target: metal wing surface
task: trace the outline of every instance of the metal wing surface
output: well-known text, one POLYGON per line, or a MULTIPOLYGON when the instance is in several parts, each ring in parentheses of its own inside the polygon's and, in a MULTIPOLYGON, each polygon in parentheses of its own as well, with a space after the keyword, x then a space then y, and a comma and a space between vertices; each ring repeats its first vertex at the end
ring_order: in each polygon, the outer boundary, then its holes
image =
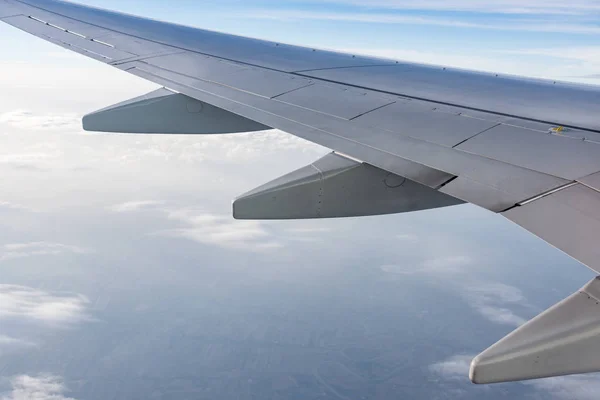
MULTIPOLYGON (((600 88, 447 68, 313 49, 207 31, 55 0, 0 0, 0 20, 35 36, 153 82, 166 88, 85 116, 85 129, 115 132, 201 134, 229 133, 276 128, 334 150, 334 154, 243 195, 234 202, 234 217, 263 219, 344 217, 405 212, 469 202, 501 214, 600 273, 600 251, 595 243, 600 234, 600 88)), ((589 313, 567 324, 527 323, 527 334, 505 339, 474 361, 471 378, 478 383, 514 380, 600 370, 600 335, 593 329, 600 320, 598 307, 589 307, 589 313), (573 368, 574 360, 595 355, 580 368, 573 368), (582 345, 581 332, 594 340, 582 345), (522 368, 513 367, 516 359, 522 368)), ((563 308, 549 310, 551 321, 562 320, 563 308)), ((594 281, 581 291, 595 301, 594 281)))

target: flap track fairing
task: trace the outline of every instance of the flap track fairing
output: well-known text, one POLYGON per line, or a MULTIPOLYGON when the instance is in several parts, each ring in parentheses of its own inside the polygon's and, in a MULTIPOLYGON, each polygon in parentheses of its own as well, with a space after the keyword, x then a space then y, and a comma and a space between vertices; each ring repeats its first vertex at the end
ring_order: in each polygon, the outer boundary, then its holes
POLYGON ((86 131, 132 133, 190 134, 221 134, 258 131, 267 130, 271 128, 251 120, 230 112, 181 94, 163 88, 145 95, 120 103, 87 115, 83 119, 83 126, 86 131))
POLYGON ((314 163, 284 176, 243 195, 233 202, 233 211, 235 219, 304 219, 349 217, 379 215, 408 212, 455 205, 464 203, 453 197, 368 164, 353 160, 335 153, 331 153, 314 163))

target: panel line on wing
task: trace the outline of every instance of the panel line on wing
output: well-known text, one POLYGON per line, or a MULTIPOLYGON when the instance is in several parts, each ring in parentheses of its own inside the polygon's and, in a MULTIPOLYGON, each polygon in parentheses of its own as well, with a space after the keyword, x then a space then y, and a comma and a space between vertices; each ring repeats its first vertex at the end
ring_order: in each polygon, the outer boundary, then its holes
POLYGON ((455 180, 459 178, 458 176, 453 176, 445 182, 443 183, 437 188, 435 189, 439 190, 443 188, 451 183, 455 180))
POLYGON ((27 17, 29 18, 36 21, 44 24, 48 24, 49 23, 36 17, 30 15, 30 16, 27 17))
POLYGON ((86 39, 87 37, 86 36, 82 34, 57 25, 43 20, 38 18, 31 15, 27 17, 35 21, 43 24, 50 27, 57 29, 66 33, 69 33, 79 37, 82 38, 86 39))
MULTIPOLYGON (((123 59, 112 62, 111 65, 117 67, 129 63, 139 61, 144 61, 159 57, 165 56, 172 55, 182 54, 186 52, 185 50, 174 50, 172 51, 165 51, 165 52, 146 55, 134 56, 130 58, 123 59)), ((132 68, 127 68, 129 69, 124 69, 125 72, 132 68)))
POLYGON ((112 58, 110 57, 79 46, 69 43, 58 40, 58 39, 47 36, 49 38, 53 39, 62 44, 66 46, 74 48, 86 53, 89 53, 95 56, 103 58, 107 60, 112 60, 112 58))
POLYGON ((94 38, 95 39, 91 39, 91 41, 108 47, 115 48, 115 46, 111 44, 94 38))
POLYGON ((465 139, 451 147, 454 148, 455 148, 466 142, 471 139, 475 138, 475 137, 488 131, 500 125, 502 125, 502 123, 498 123, 498 124, 492 126, 465 139))
POLYGON ((293 92, 315 85, 315 83, 310 83, 305 86, 297 87, 283 93, 279 94, 276 96, 271 97, 272 100, 276 100, 280 97, 293 92))
MULTIPOLYGON (((291 72, 292 73, 301 73, 312 72, 330 70, 346 69, 353 68, 361 68, 376 67, 380 67, 382 66, 387 67, 394 64, 376 64, 370 65, 348 66, 342 66, 332 67, 313 69, 299 70, 291 72)), ((396 63, 398 63, 397 60, 396 63)), ((389 61, 392 62, 394 61, 389 61)))
POLYGON ((67 29, 51 23, 48 22, 45 24, 56 29, 58 29, 64 32, 68 31, 67 30, 67 29))
POLYGON ((541 199, 545 197, 579 184, 578 182, 571 182, 569 183, 549 191, 541 194, 532 198, 521 202, 516 205, 517 206, 523 206, 541 199))
POLYGON ((351 121, 352 121, 368 114, 379 110, 397 103, 396 101, 390 103, 381 105, 381 106, 375 108, 362 113, 353 117, 348 120, 351 121))
POLYGON ((580 181, 576 182, 579 183, 588 188, 595 191, 596 192, 600 193, 600 189, 594 187, 584 182, 580 181))

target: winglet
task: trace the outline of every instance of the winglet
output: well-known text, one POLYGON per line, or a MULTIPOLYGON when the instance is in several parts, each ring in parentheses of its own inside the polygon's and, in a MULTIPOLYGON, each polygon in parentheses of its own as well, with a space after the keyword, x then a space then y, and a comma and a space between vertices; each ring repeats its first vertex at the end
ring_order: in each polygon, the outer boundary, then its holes
POLYGON ((470 378, 473 383, 482 384, 524 380, 593 372, 600 372, 600 277, 593 280, 580 290, 527 323, 476 357, 471 364, 470 378))

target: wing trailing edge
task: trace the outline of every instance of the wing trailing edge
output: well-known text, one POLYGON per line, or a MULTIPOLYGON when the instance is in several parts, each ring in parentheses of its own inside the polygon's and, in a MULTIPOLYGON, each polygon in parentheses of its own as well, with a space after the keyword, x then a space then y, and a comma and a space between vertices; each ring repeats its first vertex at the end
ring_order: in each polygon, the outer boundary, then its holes
POLYGON ((195 134, 219 134, 258 131, 272 129, 267 126, 214 106, 179 93, 162 88, 142 96, 114 105, 84 116, 83 121, 83 128, 88 131, 131 133, 195 134))

